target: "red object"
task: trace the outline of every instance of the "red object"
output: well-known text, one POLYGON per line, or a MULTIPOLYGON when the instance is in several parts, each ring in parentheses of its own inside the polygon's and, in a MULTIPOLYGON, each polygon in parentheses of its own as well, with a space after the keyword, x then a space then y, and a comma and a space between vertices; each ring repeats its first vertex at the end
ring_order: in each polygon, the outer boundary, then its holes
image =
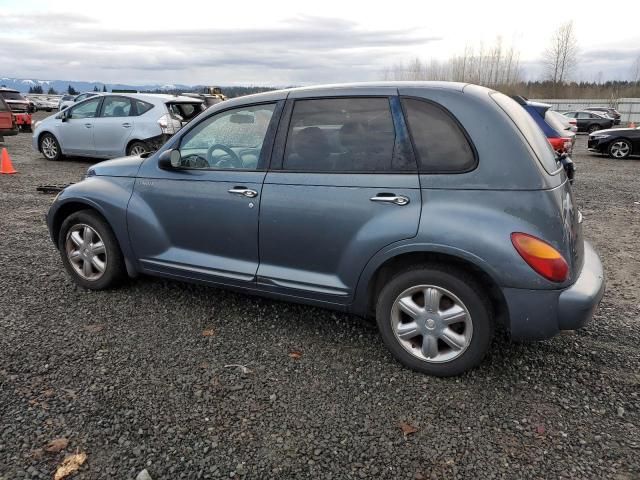
POLYGON ((512 244, 525 261, 532 269, 545 278, 553 282, 563 282, 568 278, 569 268, 567 262, 557 250, 547 243, 531 235, 525 233, 515 232, 511 234, 512 244))
POLYGON ((572 149, 572 141, 570 138, 562 137, 551 137, 553 138, 548 138, 548 140, 554 150, 563 153, 570 153, 572 149))
POLYGON ((19 126, 25 125, 26 126, 31 126, 32 124, 32 118, 31 114, 27 113, 13 113, 16 123, 19 126))
POLYGON ((3 148, 0 157, 0 174, 13 174, 18 173, 13 167, 10 157, 6 148, 3 148))

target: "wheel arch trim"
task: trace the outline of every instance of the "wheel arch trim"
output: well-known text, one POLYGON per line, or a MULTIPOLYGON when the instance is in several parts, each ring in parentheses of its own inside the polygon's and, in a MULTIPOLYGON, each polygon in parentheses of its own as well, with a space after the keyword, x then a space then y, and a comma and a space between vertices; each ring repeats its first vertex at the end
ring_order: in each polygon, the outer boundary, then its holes
POLYGON ((410 243, 408 244, 396 244, 380 251, 369 260, 359 277, 350 311, 355 314, 365 316, 369 313, 371 289, 378 273, 384 266, 397 259, 411 255, 431 255, 445 259, 448 258, 452 261, 465 265, 472 266, 474 270, 487 276, 496 287, 500 288, 499 273, 489 264, 481 258, 468 251, 446 245, 431 243, 410 243))

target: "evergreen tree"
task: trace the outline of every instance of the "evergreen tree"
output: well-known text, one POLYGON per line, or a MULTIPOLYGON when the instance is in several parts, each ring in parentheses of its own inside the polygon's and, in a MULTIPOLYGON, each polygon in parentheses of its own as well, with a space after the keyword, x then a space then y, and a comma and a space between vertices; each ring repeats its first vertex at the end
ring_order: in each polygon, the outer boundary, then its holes
POLYGON ((39 94, 43 94, 43 90, 41 85, 37 85, 35 86, 30 88, 30 93, 39 94))
POLYGON ((96 86, 94 86, 93 91, 95 92, 99 92, 99 88, 96 86))
POLYGON ((69 95, 76 95, 79 93, 70 85, 68 85, 68 89, 67 90, 69 95))
POLYGON ((59 93, 52 87, 50 87, 47 92, 47 94, 52 95, 56 95, 59 93))
POLYGON ((103 92, 107 92, 107 90, 106 85, 103 85, 103 89, 102 90, 103 92))

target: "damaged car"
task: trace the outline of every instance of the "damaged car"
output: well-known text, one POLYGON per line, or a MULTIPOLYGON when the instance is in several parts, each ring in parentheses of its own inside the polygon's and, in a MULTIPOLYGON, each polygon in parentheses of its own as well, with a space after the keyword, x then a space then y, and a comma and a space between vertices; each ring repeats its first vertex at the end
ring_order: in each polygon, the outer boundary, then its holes
POLYGON ((79 156, 105 159, 123 156, 135 156, 155 151, 169 138, 204 110, 204 103, 200 100, 187 97, 159 94, 114 94, 89 98, 35 124, 32 143, 34 149, 42 153, 47 160, 59 160, 65 156, 79 156))

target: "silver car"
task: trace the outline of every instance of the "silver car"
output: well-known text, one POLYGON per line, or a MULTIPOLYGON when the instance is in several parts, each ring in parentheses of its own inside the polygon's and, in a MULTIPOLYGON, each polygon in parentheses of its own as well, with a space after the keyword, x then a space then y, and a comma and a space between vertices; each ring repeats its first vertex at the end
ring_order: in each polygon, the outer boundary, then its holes
POLYGON ((102 158, 111 158, 121 156, 137 155, 156 150, 172 135, 204 109, 202 101, 187 97, 149 94, 106 94, 87 99, 44 120, 36 123, 32 142, 33 148, 41 152, 47 160, 60 160, 64 155, 102 158))

